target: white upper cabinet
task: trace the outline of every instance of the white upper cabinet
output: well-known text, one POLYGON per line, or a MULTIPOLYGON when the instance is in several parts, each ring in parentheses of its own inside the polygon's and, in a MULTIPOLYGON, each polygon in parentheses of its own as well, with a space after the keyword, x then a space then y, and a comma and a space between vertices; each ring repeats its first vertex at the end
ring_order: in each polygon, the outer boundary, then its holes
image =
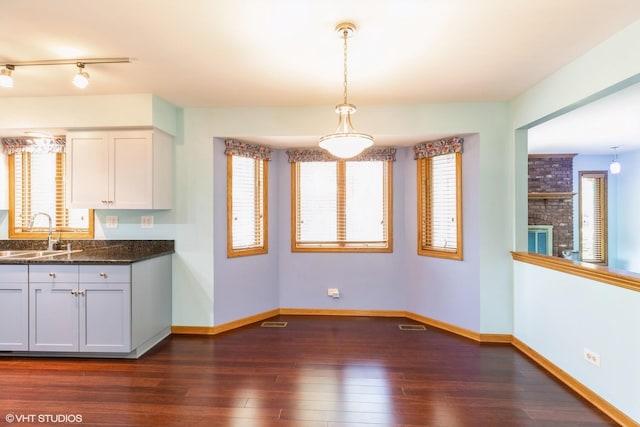
POLYGON ((127 130, 125 131, 96 131, 68 132, 67 137, 67 165, 66 176, 68 185, 67 194, 69 206, 76 208, 109 209, 172 209, 173 164, 172 155, 173 142, 171 136, 157 130, 127 130))

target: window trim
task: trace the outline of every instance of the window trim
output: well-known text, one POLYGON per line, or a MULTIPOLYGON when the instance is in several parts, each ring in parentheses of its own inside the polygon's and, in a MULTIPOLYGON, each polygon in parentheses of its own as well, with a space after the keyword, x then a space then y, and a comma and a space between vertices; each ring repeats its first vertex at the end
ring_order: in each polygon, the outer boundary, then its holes
MULTIPOLYGON (((8 162, 9 187, 8 192, 9 201, 8 224, 8 237, 11 239, 48 239, 48 230, 44 231, 16 231, 15 222, 15 156, 22 153, 16 153, 8 156, 8 162)), ((58 231, 54 226, 53 231, 54 237, 61 239, 93 239, 95 235, 94 214, 94 209, 88 209, 88 230, 86 233, 78 232, 72 232, 58 231)), ((62 177, 56 177, 56 181, 61 182, 64 187, 67 185, 63 170, 62 177)), ((61 158, 65 158, 65 153, 51 153, 57 156, 57 163, 61 158)), ((66 193, 66 188, 63 189, 64 193, 66 193)))
POLYGON ((462 195, 462 152, 450 153, 455 155, 456 171, 456 232, 457 242, 455 250, 449 250, 442 248, 436 248, 428 246, 423 241, 423 237, 426 233, 425 227, 427 219, 423 207, 428 203, 428 198, 427 189, 430 193, 432 188, 426 189, 427 184, 422 178, 423 175, 427 175, 431 168, 431 159, 434 157, 424 157, 417 159, 417 218, 418 222, 417 245, 417 251, 418 255, 442 258, 463 261, 463 238, 462 195))
MULTIPOLYGON (((262 232, 262 244, 250 247, 238 249, 233 247, 233 159, 234 155, 230 154, 227 157, 227 258, 233 258, 247 256, 268 254, 268 160, 250 157, 254 161, 255 168, 258 169, 258 162, 261 162, 262 170, 262 190, 261 194, 262 200, 262 209, 263 213, 261 222, 262 232)), ((256 170, 256 176, 258 176, 258 170, 256 170)), ((244 156, 235 156, 239 158, 244 156)))
MULTIPOLYGON (((383 200, 387 223, 387 237, 385 246, 366 246, 368 242, 337 242, 331 247, 328 242, 323 246, 319 243, 301 243, 297 242, 299 211, 298 213, 299 173, 298 165, 305 162, 291 162, 291 252, 350 253, 393 253, 393 160, 368 160, 382 162, 385 174, 385 188, 383 188, 383 200)), ((344 211, 346 207, 344 194, 346 177, 345 173, 347 160, 334 160, 337 164, 338 176, 337 181, 338 189, 338 208, 344 211)))

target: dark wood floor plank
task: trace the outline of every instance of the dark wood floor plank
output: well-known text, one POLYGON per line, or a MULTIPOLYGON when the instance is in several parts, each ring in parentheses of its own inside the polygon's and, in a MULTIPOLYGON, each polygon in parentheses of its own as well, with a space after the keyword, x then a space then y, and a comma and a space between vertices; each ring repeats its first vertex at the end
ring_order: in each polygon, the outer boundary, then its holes
POLYGON ((256 324, 215 336, 171 336, 139 360, 30 358, 0 357, 0 419, 8 414, 80 414, 84 425, 109 426, 358 427, 550 426, 603 426, 616 424, 509 345, 483 345, 431 328, 424 331, 402 331, 397 326, 408 322, 406 318, 279 316, 271 320, 288 322, 287 328, 262 328, 256 324))

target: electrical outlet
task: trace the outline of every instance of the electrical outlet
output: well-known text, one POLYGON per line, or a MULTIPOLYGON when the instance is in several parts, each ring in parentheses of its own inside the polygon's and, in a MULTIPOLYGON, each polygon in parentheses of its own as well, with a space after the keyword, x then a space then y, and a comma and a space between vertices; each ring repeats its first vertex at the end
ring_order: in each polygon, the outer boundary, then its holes
POLYGON ((154 218, 151 214, 147 216, 141 216, 141 228, 145 229, 149 229, 153 228, 154 224, 154 218))
POLYGON ((106 216, 106 228, 114 229, 118 227, 118 216, 106 216))
POLYGON ((333 298, 338 298, 340 297, 340 293, 338 288, 328 288, 327 295, 333 298))
POLYGON ((584 359, 596 366, 600 368, 600 362, 601 360, 600 355, 587 348, 584 348, 584 359))

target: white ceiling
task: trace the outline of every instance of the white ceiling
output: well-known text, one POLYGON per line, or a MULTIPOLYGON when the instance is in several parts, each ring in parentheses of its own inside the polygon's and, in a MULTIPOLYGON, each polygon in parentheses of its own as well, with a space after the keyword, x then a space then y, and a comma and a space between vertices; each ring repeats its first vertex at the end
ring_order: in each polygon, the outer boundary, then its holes
POLYGON ((633 151, 640 149, 640 84, 634 85, 532 128, 528 132, 529 152, 539 154, 566 153, 593 154, 614 154, 613 146, 618 153, 633 151))
POLYGON ((249 106, 297 106, 326 105, 330 115, 342 96, 342 42, 333 30, 337 23, 348 19, 358 25, 358 33, 349 42, 349 100, 357 105, 502 101, 510 100, 640 17, 640 0, 124 0, 55 0, 3 1, 0 17, 0 63, 49 59, 97 57, 132 57, 133 63, 86 66, 91 78, 90 86, 82 91, 69 84, 76 66, 15 67, 13 89, 0 88, 0 98, 9 97, 153 93, 180 107, 249 106))

